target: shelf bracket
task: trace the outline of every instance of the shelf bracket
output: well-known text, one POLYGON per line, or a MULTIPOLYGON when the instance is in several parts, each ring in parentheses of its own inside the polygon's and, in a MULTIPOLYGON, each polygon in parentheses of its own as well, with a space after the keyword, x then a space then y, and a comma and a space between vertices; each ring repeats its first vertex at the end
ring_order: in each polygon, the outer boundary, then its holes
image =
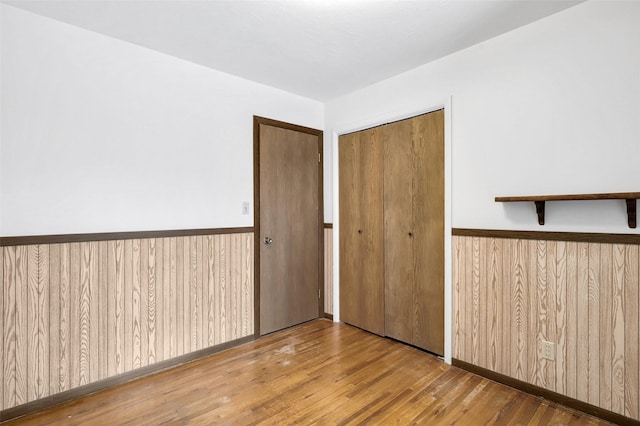
POLYGON ((545 219, 545 201, 535 201, 536 213, 537 213, 538 221, 539 225, 544 225, 545 219))
POLYGON ((637 200, 635 199, 626 199, 626 205, 628 220, 628 224, 629 228, 636 228, 636 216, 637 200))

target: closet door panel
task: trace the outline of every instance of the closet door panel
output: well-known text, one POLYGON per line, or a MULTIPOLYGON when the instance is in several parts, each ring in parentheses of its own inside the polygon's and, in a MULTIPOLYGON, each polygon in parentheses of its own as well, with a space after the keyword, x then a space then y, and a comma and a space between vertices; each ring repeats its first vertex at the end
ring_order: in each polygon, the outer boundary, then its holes
POLYGON ((414 139, 415 163, 414 169, 416 186, 414 198, 413 222, 415 223, 415 233, 413 241, 414 256, 416 313, 414 320, 414 337, 413 344, 441 355, 444 355, 444 111, 440 110, 412 119, 414 139))
POLYGON ((384 188, 384 233, 385 255, 385 335, 412 344, 414 331, 414 319, 418 308, 414 295, 413 241, 415 232, 413 219, 415 184, 415 156, 412 140, 412 124, 409 119, 384 126, 384 188))
POLYGON ((357 230, 360 225, 358 207, 360 203, 360 197, 361 189, 358 182, 359 170, 359 135, 355 134, 341 136, 339 142, 339 195, 340 215, 339 219, 340 281, 340 313, 342 321, 358 326, 360 314, 360 306, 358 302, 361 293, 359 271, 361 267, 362 259, 360 255, 360 240, 357 234, 357 230))
POLYGON ((340 209, 340 314, 343 321, 380 335, 384 335, 384 281, 383 210, 382 151, 381 136, 373 129, 342 136, 339 141, 340 209))

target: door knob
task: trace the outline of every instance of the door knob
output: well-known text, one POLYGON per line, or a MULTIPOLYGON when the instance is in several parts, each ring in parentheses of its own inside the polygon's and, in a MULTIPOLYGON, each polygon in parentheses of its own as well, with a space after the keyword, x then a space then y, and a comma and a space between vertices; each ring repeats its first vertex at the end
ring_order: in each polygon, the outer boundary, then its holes
POLYGON ((271 239, 273 238, 267 237, 264 238, 264 243, 265 245, 269 245, 272 244, 273 240, 271 239))

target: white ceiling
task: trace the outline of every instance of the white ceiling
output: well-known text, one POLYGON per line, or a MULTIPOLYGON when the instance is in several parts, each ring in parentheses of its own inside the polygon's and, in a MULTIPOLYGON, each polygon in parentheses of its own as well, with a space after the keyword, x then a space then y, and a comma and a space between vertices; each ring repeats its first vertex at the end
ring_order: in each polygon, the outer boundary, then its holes
POLYGON ((118 0, 1 0, 4 3, 203 65, 218 70, 321 101, 326 101, 447 55, 578 4, 583 0, 274 0, 267 1, 227 0, 118 0))

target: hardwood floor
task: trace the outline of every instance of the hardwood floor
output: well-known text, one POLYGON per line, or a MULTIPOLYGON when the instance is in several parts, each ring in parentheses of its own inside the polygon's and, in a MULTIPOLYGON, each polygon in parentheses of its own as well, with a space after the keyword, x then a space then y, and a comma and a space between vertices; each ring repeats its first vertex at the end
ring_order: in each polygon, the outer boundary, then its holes
POLYGON ((323 320, 316 320, 259 339, 203 359, 70 402, 5 424, 43 425, 110 424, 156 425, 161 424, 359 424, 423 424, 436 425, 535 424, 609 424, 592 417, 537 398, 448 365, 435 357, 412 347, 368 333, 356 328, 323 320))

